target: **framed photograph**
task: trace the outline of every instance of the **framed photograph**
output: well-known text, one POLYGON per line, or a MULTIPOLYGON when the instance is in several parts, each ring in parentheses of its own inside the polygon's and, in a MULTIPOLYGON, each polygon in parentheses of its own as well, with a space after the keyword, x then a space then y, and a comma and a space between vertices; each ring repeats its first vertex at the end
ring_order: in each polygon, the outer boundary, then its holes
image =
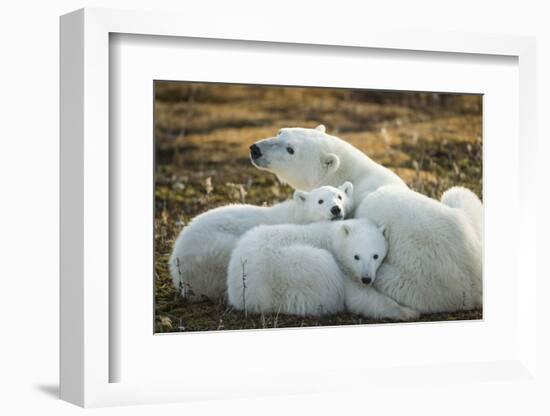
POLYGON ((533 38, 501 35, 358 32, 279 30, 271 26, 242 26, 244 34, 235 34, 229 25, 210 26, 171 14, 85 9, 61 17, 61 398, 82 406, 97 406, 335 391, 368 387, 371 392, 397 380, 403 389, 413 383, 536 380, 535 244, 532 191, 535 91, 533 38), (509 238, 502 239, 503 223, 509 238))

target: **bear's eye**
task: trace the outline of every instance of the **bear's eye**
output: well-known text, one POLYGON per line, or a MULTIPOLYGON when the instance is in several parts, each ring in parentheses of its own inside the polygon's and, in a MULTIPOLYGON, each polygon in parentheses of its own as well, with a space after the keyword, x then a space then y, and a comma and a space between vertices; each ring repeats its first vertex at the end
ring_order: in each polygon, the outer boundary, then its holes
POLYGON ((287 147, 286 149, 288 153, 292 155, 293 153, 294 155, 294 149, 291 147, 287 147))
POLYGON ((340 195, 338 195, 338 199, 341 200, 342 200, 342 196, 340 195))
POLYGON ((354 255, 355 260, 360 260, 360 256, 356 254, 355 257, 354 255))
POLYGON ((323 204, 324 200, 320 199, 318 202, 319 204, 323 204))
POLYGON ((374 254, 373 257, 373 259, 376 259, 374 260, 378 259, 379 255, 378 257, 378 254, 374 254))

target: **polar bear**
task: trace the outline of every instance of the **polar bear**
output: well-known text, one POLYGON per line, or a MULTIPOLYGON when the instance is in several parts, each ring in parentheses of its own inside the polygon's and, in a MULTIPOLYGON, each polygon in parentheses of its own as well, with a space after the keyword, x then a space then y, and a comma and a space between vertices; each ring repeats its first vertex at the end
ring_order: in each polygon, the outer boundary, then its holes
POLYGON ((370 285, 376 280, 376 272, 387 252, 387 244, 382 229, 365 220, 347 220, 337 223, 317 223, 306 225, 289 225, 259 226, 246 233, 238 242, 231 256, 227 275, 228 301, 234 308, 253 313, 277 313, 315 316, 343 311, 347 307, 350 311, 374 318, 411 319, 418 316, 417 312, 401 305, 377 291, 370 285))
POLYGON ((282 128, 276 136, 258 141, 250 147, 250 157, 253 165, 260 169, 276 174, 280 180, 287 183, 294 188, 308 191, 322 185, 329 185, 336 186, 346 181, 353 182, 355 206, 369 193, 384 185, 394 184, 406 187, 402 179, 390 170, 375 162, 362 152, 350 144, 339 138, 326 133, 325 126, 321 125, 314 129, 302 128, 282 128))
POLYGON ((225 295, 227 267, 231 253, 238 239, 247 231, 253 227, 261 224, 306 223, 318 221, 343 219, 350 209, 353 199, 353 185, 348 181, 337 188, 330 186, 323 186, 308 192, 296 191, 292 199, 270 207, 262 207, 245 204, 234 204, 212 209, 196 217, 182 230, 175 243, 169 263, 170 272, 175 286, 180 290, 182 295, 193 301, 197 301, 206 298, 216 300, 225 295))
POLYGON ((398 186, 384 186, 367 196, 359 205, 356 211, 357 218, 365 218, 380 226, 386 227, 389 250, 386 260, 378 272, 378 276, 374 284, 377 289, 402 304, 424 313, 447 312, 472 309, 482 305, 482 242, 479 237, 478 220, 482 213, 474 210, 481 208, 481 203, 475 204, 471 195, 463 191, 451 191, 443 200, 449 204, 467 201, 467 210, 452 207, 406 188, 398 186))
POLYGON ((449 207, 463 210, 468 217, 472 225, 473 225, 480 240, 483 238, 483 206, 481 201, 474 192, 466 188, 458 186, 455 186, 444 192, 441 197, 441 202, 449 207))
POLYGON ((255 167, 275 173, 280 179, 295 187, 304 189, 321 184, 331 184, 333 180, 350 180, 354 185, 354 210, 352 214, 355 218, 367 218, 378 224, 390 224, 389 257, 379 271, 380 276, 375 287, 403 304, 425 312, 439 312, 469 309, 481 305, 482 220, 481 203, 475 201, 476 195, 464 191, 450 190, 441 203, 409 190, 395 174, 372 161, 357 149, 337 138, 326 134, 322 125, 314 129, 289 128, 281 130, 277 137, 261 140, 250 147, 250 157, 255 167), (383 186, 388 188, 371 199, 372 193, 383 186), (429 215, 434 215, 433 224, 429 215))

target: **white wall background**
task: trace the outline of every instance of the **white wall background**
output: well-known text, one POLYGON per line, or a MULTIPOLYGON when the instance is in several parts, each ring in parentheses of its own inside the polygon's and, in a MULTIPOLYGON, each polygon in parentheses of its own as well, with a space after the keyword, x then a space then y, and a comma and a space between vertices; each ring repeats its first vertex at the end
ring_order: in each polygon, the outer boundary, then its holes
MULTIPOLYGON (((2 198, 0 204, 0 300, 2 331, 0 346, 0 414, 74 414, 83 410, 57 400, 58 366, 58 62, 58 16, 83 6, 186 11, 190 15, 216 13, 231 19, 231 15, 244 14, 256 19, 280 22, 281 31, 288 25, 330 25, 345 25, 413 27, 493 33, 505 33, 537 36, 538 128, 539 139, 538 184, 541 194, 539 205, 539 272, 550 279, 549 267, 541 264, 548 245, 549 221, 541 216, 549 212, 546 161, 550 136, 546 117, 550 116, 550 34, 546 1, 464 0, 454 2, 420 0, 336 1, 224 1, 114 0, 108 1, 21 0, 3 3, 0 10, 1 52, 0 75, 0 114, 1 126, 0 171, 2 198)), ((384 397, 370 397, 368 391, 359 397, 342 393, 326 396, 293 397, 141 407, 93 410, 101 414, 148 414, 152 412, 199 414, 273 414, 306 412, 310 414, 360 413, 365 414, 419 413, 448 415, 457 414, 542 414, 542 391, 502 384, 481 389, 467 387, 468 396, 457 397, 452 386, 435 386, 429 391, 412 389, 410 394, 394 397, 390 388, 384 397)), ((540 303, 541 322, 548 329, 549 306, 540 303)), ((541 362, 548 370, 548 335, 542 332, 546 354, 541 354, 541 362)), ((550 285, 544 280, 538 289, 540 294, 548 293, 550 285)))

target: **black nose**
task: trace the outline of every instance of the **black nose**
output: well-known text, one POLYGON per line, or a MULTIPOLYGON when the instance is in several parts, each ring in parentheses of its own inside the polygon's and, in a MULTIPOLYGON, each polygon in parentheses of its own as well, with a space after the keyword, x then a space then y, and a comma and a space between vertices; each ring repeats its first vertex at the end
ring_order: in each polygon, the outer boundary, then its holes
POLYGON ((255 144, 254 144, 250 146, 250 154, 252 158, 253 159, 257 159, 261 157, 262 155, 260 148, 255 144))
POLYGON ((334 215, 339 215, 341 212, 341 210, 339 206, 333 206, 331 209, 331 213, 334 215))
POLYGON ((371 283, 372 281, 373 280, 369 277, 362 277, 361 281, 365 284, 367 284, 367 285, 371 283))

